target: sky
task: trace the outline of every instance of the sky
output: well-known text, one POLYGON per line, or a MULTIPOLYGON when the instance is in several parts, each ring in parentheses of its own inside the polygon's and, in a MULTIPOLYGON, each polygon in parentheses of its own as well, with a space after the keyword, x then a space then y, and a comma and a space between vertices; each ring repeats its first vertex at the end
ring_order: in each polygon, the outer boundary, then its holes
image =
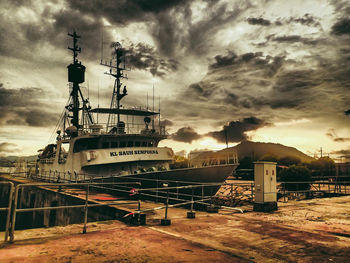
POLYGON ((35 154, 49 142, 57 122, 69 96, 69 88, 67 78, 67 65, 72 62, 71 53, 67 48, 72 43, 66 33, 76 31, 81 37, 79 44, 82 49, 79 59, 87 67, 86 80, 81 89, 93 107, 105 107, 109 106, 113 85, 113 79, 104 74, 106 68, 100 65, 101 49, 103 59, 110 60, 110 43, 119 42, 127 52, 128 79, 122 83, 128 87, 128 95, 123 101, 124 105, 135 105, 146 106, 146 97, 151 96, 154 85, 156 98, 160 97, 161 116, 168 125, 169 139, 162 141, 160 145, 172 147, 174 151, 208 149, 217 150, 226 147, 225 130, 231 147, 245 140, 279 143, 296 148, 311 156, 320 155, 320 151, 334 158, 347 158, 350 154, 350 117, 343 113, 350 109, 350 1, 295 0, 291 1, 273 0, 240 1, 216 0, 191 1, 181 0, 166 1, 158 0, 1 0, 0 5, 0 121, 0 156, 35 154))

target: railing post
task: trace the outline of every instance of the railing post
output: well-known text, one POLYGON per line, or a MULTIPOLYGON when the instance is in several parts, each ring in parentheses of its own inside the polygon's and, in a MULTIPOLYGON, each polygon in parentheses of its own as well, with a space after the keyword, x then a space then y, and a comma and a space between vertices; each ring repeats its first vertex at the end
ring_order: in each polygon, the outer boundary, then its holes
POLYGON ((201 188, 202 196, 202 201, 204 198, 204 186, 203 184, 201 188))
POLYGON ((193 203, 194 199, 194 188, 192 188, 191 204, 191 212, 193 212, 194 202, 193 203))
POLYGON ((254 189, 253 183, 251 183, 251 197, 253 201, 254 197, 253 195, 254 193, 253 187, 254 189))
POLYGON ((161 219, 161 225, 169 225, 171 224, 171 220, 167 218, 168 214, 168 210, 169 198, 169 191, 168 186, 170 185, 166 184, 163 184, 163 187, 167 187, 166 205, 165 210, 165 218, 163 219, 161 219))
MULTIPOLYGON (((179 190, 180 189, 176 188, 177 199, 179 199, 179 190)), ((178 187, 178 183, 176 180, 176 187, 178 187)))
POLYGON ((11 226, 10 237, 10 242, 13 242, 14 240, 15 220, 16 222, 16 212, 18 200, 18 196, 19 188, 21 185, 17 185, 15 189, 15 197, 13 206, 13 210, 11 226))
POLYGON ((86 234, 87 230, 87 224, 88 208, 88 204, 89 188, 89 184, 87 185, 86 194, 85 204, 84 213, 84 221, 83 234, 86 234))
POLYGON ((327 183, 328 187, 328 193, 330 193, 330 183, 329 182, 327 183))
POLYGON ((195 212, 193 212, 194 204, 194 188, 192 187, 191 203, 191 208, 190 212, 187 212, 187 218, 193 218, 191 219, 195 218, 195 212))
POLYGON ((7 212, 7 215, 5 229, 5 242, 7 242, 9 234, 10 217, 11 215, 12 206, 13 198, 14 188, 14 184, 11 182, 9 182, 10 187, 9 200, 7 212))
POLYGON ((169 189, 167 189, 166 205, 165 212, 165 219, 167 219, 168 214, 168 210, 169 196, 169 189))

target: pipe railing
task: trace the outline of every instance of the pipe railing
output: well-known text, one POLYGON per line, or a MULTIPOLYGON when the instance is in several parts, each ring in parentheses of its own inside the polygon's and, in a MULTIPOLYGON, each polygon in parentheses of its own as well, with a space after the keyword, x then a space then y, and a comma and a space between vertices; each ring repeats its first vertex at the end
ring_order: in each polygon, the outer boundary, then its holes
MULTIPOLYGON (((17 213, 26 212, 42 211, 51 210, 65 209, 74 208, 84 208, 84 224, 83 233, 86 233, 87 215, 89 207, 96 207, 112 205, 117 205, 134 204, 138 201, 134 201, 122 199, 115 201, 106 202, 102 203, 90 203, 89 198, 89 190, 91 186, 98 185, 111 185, 111 183, 77 183, 73 184, 67 183, 33 183, 29 184, 18 184, 15 188, 14 199, 12 208, 11 227, 9 231, 10 242, 14 242, 14 234, 15 230, 16 218, 17 213), (17 208, 18 204, 19 194, 19 189, 27 187, 55 187, 53 188, 66 187, 70 188, 73 187, 84 187, 85 186, 86 188, 85 203, 80 205, 72 205, 49 207, 44 207, 22 208, 17 208), (120 202, 124 200, 126 202, 120 202)), ((125 182, 113 183, 118 184, 124 185, 128 183, 125 182)), ((7 237, 5 233, 5 242, 7 241, 7 237)))
POLYGON ((13 196, 15 187, 13 182, 0 182, 0 184, 8 184, 10 189, 9 190, 9 195, 8 206, 6 207, 2 207, 1 206, 0 211, 7 211, 6 217, 5 228, 5 236, 4 241, 7 242, 9 234, 10 217, 11 213, 13 196))

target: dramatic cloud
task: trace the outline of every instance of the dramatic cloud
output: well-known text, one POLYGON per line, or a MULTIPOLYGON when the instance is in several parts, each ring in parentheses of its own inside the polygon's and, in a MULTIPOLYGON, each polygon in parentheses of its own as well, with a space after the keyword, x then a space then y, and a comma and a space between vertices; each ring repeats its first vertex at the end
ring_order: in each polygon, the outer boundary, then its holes
POLYGON ((171 139, 182 142, 191 143, 192 141, 200 139, 202 136, 197 133, 193 128, 189 127, 184 127, 182 128, 181 128, 175 133, 171 135, 171 139))
POLYGON ((310 45, 314 45, 318 43, 321 40, 319 39, 315 39, 305 38, 298 35, 286 35, 284 36, 280 36, 272 37, 271 40, 276 42, 283 43, 295 43, 300 42, 304 44, 310 45))
POLYGON ((319 27, 321 26, 317 18, 316 18, 310 14, 306 13, 303 17, 294 18, 290 18, 289 21, 290 22, 294 22, 299 23, 303 25, 310 26, 319 27))
POLYGON ((14 147, 17 147, 17 145, 13 143, 3 142, 1 142, 0 145, 0 154, 5 153, 11 153, 18 152, 18 149, 14 147))
POLYGON ((271 25, 271 22, 268 20, 264 19, 260 17, 261 18, 248 18, 247 20, 249 24, 254 25, 258 25, 267 26, 271 25))
POLYGON ((224 125, 222 129, 223 130, 218 131, 210 132, 206 135, 212 137, 218 141, 219 142, 238 142, 249 139, 245 132, 256 130, 262 127, 270 125, 263 120, 262 120, 255 117, 251 117, 236 121, 231 121, 228 125, 224 125))
POLYGON ((46 99, 45 93, 42 89, 38 88, 5 89, 2 84, 0 87, 0 123, 8 125, 18 125, 38 127, 47 127, 55 124, 58 118, 57 114, 51 112, 52 107, 47 102, 42 100, 46 99))
POLYGON ((344 18, 340 20, 332 26, 332 33, 336 35, 350 35, 350 19, 348 18, 344 18))
POLYGON ((330 129, 326 134, 329 138, 336 142, 343 142, 350 141, 350 138, 341 137, 337 136, 337 135, 334 129, 330 129))
POLYGON ((336 155, 340 157, 349 158, 350 156, 350 149, 345 149, 347 150, 339 150, 330 152, 330 154, 332 154, 336 155))
POLYGON ((125 48, 126 54, 126 62, 129 67, 134 68, 141 70, 145 70, 150 72, 153 76, 157 76, 161 77, 170 72, 176 71, 178 66, 178 62, 172 59, 161 59, 153 47, 143 43, 138 43, 136 46, 132 44, 129 48, 125 48))
POLYGON ((168 127, 173 126, 174 123, 171 121, 167 119, 162 120, 160 123, 162 126, 168 127))
POLYGON ((247 19, 248 23, 252 25, 270 26, 272 25, 281 26, 287 24, 298 23, 305 26, 313 27, 317 27, 321 28, 321 25, 318 18, 315 17, 310 14, 307 13, 303 15, 305 16, 299 17, 291 17, 282 19, 278 18, 275 22, 271 22, 270 20, 265 19, 261 17, 260 18, 256 18, 252 17, 247 19))

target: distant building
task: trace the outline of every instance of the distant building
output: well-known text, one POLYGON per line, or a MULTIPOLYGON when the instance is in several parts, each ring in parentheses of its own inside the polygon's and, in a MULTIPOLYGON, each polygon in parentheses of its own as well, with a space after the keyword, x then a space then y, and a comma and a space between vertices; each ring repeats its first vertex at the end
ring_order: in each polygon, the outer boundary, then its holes
POLYGON ((335 163, 336 174, 336 178, 343 178, 350 177, 350 162, 345 162, 343 163, 335 163))

